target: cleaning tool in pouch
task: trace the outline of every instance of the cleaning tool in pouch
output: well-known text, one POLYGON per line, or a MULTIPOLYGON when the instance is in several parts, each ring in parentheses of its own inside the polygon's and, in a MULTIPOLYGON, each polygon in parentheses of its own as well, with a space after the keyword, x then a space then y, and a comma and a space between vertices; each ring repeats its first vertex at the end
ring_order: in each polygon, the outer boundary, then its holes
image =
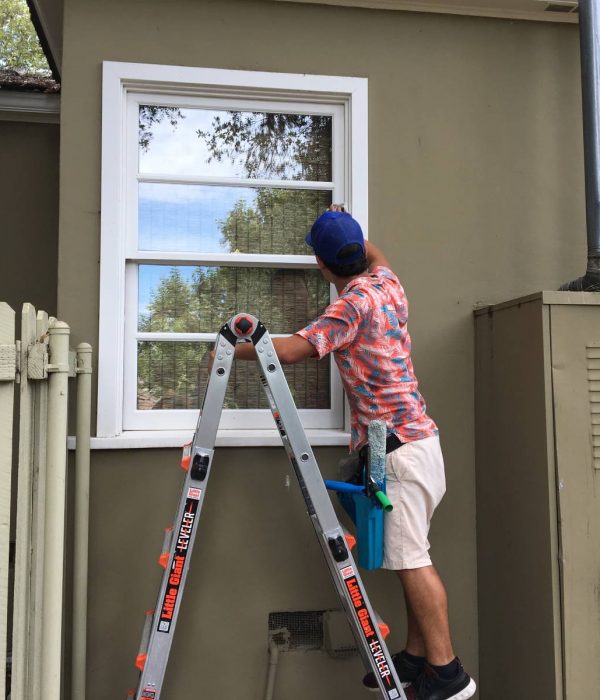
POLYGON ((355 496, 355 504, 359 565, 368 570, 380 568, 383 562, 383 545, 384 507, 392 507, 388 500, 385 504, 385 468, 386 446, 386 424, 381 421, 371 421, 368 427, 368 456, 365 468, 365 494, 355 496))
POLYGON ((380 568, 383 562, 383 541, 384 511, 392 510, 392 505, 385 493, 386 424, 381 421, 371 421, 368 430, 368 445, 361 450, 359 455, 354 455, 340 465, 345 481, 341 482, 326 481, 327 487, 337 491, 338 499, 356 526, 358 549, 358 564, 369 571, 380 568))

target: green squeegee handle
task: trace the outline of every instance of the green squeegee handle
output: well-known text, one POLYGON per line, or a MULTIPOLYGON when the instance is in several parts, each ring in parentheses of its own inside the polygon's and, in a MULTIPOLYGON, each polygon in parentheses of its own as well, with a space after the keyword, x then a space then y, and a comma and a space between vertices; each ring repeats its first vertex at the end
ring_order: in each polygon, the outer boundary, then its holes
POLYGON ((379 501, 385 512, 389 512, 393 510, 393 504, 387 496, 383 491, 377 488, 376 483, 371 478, 371 492, 377 499, 379 501))
POLYGON ((393 510, 393 506, 390 500, 384 492, 379 490, 375 492, 376 499, 378 499, 382 506, 385 512, 389 512, 393 510))

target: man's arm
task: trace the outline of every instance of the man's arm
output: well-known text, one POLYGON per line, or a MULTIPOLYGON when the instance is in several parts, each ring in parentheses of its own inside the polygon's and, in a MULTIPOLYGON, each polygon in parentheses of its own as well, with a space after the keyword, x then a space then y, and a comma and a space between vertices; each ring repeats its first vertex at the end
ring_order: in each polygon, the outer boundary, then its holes
MULTIPOLYGON (((293 364, 301 361, 309 357, 316 356, 316 352, 313 346, 310 342, 298 335, 293 335, 288 337, 273 338, 272 342, 278 357, 281 364, 293 364)), ((235 355, 236 359, 241 360, 256 360, 256 352, 253 343, 238 343, 236 346, 235 355)))
POLYGON ((371 270, 375 267, 380 266, 390 269, 390 264, 383 252, 375 246, 372 242, 365 240, 365 251, 369 270, 371 270))

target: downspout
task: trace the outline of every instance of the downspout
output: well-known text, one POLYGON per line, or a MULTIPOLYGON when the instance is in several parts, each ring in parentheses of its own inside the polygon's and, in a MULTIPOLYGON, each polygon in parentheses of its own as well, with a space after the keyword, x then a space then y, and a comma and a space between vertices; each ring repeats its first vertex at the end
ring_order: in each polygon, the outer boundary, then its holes
POLYGON ((579 0, 580 53, 581 65, 585 180, 588 255, 586 275, 560 286, 561 291, 600 291, 600 107, 600 0, 579 0))

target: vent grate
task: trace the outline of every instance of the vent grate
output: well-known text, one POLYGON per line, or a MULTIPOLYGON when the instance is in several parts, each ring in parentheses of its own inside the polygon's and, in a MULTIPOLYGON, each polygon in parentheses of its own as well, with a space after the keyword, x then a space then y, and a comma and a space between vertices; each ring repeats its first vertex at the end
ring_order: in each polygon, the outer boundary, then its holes
POLYGON ((600 344, 588 344, 586 349, 588 377, 588 386, 590 406, 592 447, 592 461, 594 469, 600 469, 600 344))
POLYGON ((269 613, 268 622, 268 634, 269 640, 277 645, 279 652, 325 650, 330 657, 336 659, 341 659, 353 656, 358 652, 350 625, 343 610, 325 610, 318 611, 276 612, 269 613))
POLYGON ((321 649, 323 645, 323 611, 300 611, 296 612, 269 612, 268 623, 269 636, 283 651, 298 650, 306 651, 314 649, 321 649))
POLYGON ((537 0, 545 3, 544 11, 548 12, 563 13, 578 13, 579 9, 578 6, 578 2, 571 0, 537 0))

